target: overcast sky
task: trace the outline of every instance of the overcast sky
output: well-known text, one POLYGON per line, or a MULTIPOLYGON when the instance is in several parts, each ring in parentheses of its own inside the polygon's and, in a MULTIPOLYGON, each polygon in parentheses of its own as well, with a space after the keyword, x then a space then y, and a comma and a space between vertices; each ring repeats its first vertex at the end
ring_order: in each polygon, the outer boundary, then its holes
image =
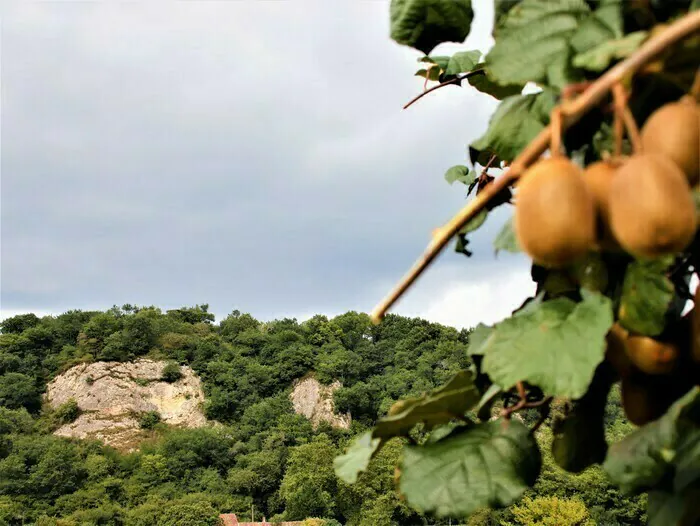
MULTIPOLYGON (((69 309, 104 309, 126 303, 170 308, 207 302, 220 319, 235 308, 266 319, 371 310, 413 263, 429 241, 431 230, 442 224, 465 203, 463 187, 447 185, 442 176, 449 166, 465 162, 467 144, 484 132, 497 101, 468 88, 448 87, 404 111, 401 106, 422 89, 422 79, 413 76, 420 53, 389 40, 389 1, 242 0, 222 2, 17 2, 2 4, 2 101, 1 317, 21 312, 59 313, 69 309)), ((511 211, 492 216, 472 240, 473 258, 454 253, 452 244, 395 308, 395 313, 419 316, 458 327, 493 321, 508 315, 533 289, 525 258, 502 253, 495 259, 490 242, 511 211)), ((491 47, 492 0, 476 0, 473 30, 465 44, 439 46, 434 53, 491 47)))

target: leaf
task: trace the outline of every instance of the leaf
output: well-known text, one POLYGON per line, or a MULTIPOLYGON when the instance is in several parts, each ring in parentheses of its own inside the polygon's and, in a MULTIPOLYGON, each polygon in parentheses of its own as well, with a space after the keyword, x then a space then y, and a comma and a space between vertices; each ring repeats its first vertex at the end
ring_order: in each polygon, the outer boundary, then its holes
POLYGON ((644 31, 637 31, 619 39, 604 42, 594 48, 575 56, 573 60, 574 66, 592 71, 601 71, 608 67, 612 60, 625 58, 629 56, 638 49, 648 36, 648 32, 644 31))
MULTIPOLYGON (((472 143, 471 147, 477 152, 492 152, 497 154, 501 160, 512 161, 546 125, 549 120, 549 116, 556 103, 555 97, 551 91, 546 90, 536 94, 520 95, 508 97, 501 102, 491 118, 487 132, 481 137, 472 143)), ((470 150, 471 159, 474 163, 474 156, 470 150)))
POLYGON ((665 272, 671 262, 667 259, 652 261, 634 261, 628 266, 624 278, 618 313, 618 318, 621 325, 629 331, 648 336, 657 336, 663 331, 666 323, 665 316, 674 295, 674 287, 672 282, 666 277, 665 272))
POLYGON ((448 169, 445 175, 445 179, 449 184, 453 184, 454 182, 458 181, 468 186, 472 184, 476 179, 477 175, 475 171, 471 170, 471 172, 466 166, 460 165, 455 165, 448 169))
POLYGON ((412 47, 427 54, 440 43, 447 42, 463 42, 469 33, 474 14, 471 4, 471 0, 391 0, 390 9, 390 37, 399 44, 412 47))
POLYGON ((521 380, 538 386, 548 395, 570 398, 580 398, 585 394, 592 380, 596 368, 603 359, 606 345, 605 337, 613 322, 611 301, 601 294, 582 290, 583 300, 578 303, 563 297, 547 301, 533 302, 509 318, 495 325, 494 332, 484 347, 483 369, 493 381, 508 389, 521 380))
POLYGON ((616 379, 610 367, 602 366, 597 369, 592 382, 586 394, 580 399, 573 402, 571 410, 562 419, 554 419, 551 426, 553 435, 552 452, 555 462, 563 469, 570 472, 578 473, 590 466, 602 462, 605 458, 607 450, 604 423, 605 410, 609 392, 616 379))
POLYGON ((399 487, 408 504, 423 513, 433 513, 439 517, 464 517, 483 507, 505 507, 519 499, 527 488, 535 483, 541 469, 541 455, 536 442, 525 425, 513 419, 505 427, 503 421, 497 420, 475 425, 453 433, 443 440, 423 446, 405 446, 403 454, 399 487))
POLYGON ((476 66, 481 55, 481 51, 476 50, 466 51, 456 53, 451 57, 449 57, 449 61, 445 70, 445 76, 451 76, 456 75, 460 73, 472 71, 476 66))
POLYGON ((621 38, 624 34, 623 27, 623 17, 621 0, 613 0, 612 1, 604 2, 593 12, 593 16, 588 17, 582 21, 570 42, 572 47, 575 52, 580 53, 587 51, 611 39, 621 38))
POLYGON ((649 492, 648 499, 647 526, 696 526, 700 517, 700 508, 697 503, 700 499, 700 484, 697 484, 680 493, 676 493, 658 490, 649 492))
POLYGON ((502 390, 500 386, 496 384, 491 384, 480 400, 476 407, 477 417, 483 420, 488 420, 492 406, 495 401, 496 397, 502 393, 502 390))
POLYGON ((459 232, 463 235, 465 235, 476 230, 481 227, 484 223, 488 215, 488 209, 483 209, 464 226, 459 232))
POLYGON ((383 444, 381 439, 376 438, 372 438, 372 431, 367 431, 355 439, 345 454, 339 456, 334 459, 334 467, 336 475, 342 480, 347 483, 352 484, 356 482, 359 473, 366 470, 372 457, 377 453, 383 444))
POLYGON ((498 82, 504 84, 523 84, 530 81, 540 83, 545 82, 548 77, 548 68, 553 64, 561 64, 570 53, 570 39, 576 32, 581 21, 592 15, 590 9, 584 0, 561 0, 554 2, 543 0, 525 0, 510 10, 506 16, 502 18, 498 28, 498 37, 485 59, 490 75, 498 82))
POLYGON ((455 418, 461 416, 478 402, 480 395, 474 383, 473 374, 467 369, 456 374, 447 384, 420 397, 405 399, 396 403, 389 415, 380 419, 374 429, 372 437, 386 439, 396 436, 406 436, 415 425, 422 422, 430 429, 436 425, 446 423, 455 418))
POLYGON ((493 331, 493 327, 487 326, 480 322, 471 332, 469 336, 467 351, 468 355, 479 355, 483 354, 483 348, 486 344, 493 331))
POLYGON ((517 253, 521 251, 520 247, 519 247, 515 233, 513 221, 513 216, 506 221, 506 222, 499 233, 497 235, 493 243, 496 255, 501 250, 513 253, 517 253))
POLYGON ((439 80, 441 73, 440 67, 432 67, 428 69, 421 69, 416 72, 414 76, 420 76, 429 80, 435 81, 439 80))
POLYGON ((695 386, 671 406, 665 414, 658 419, 634 431, 622 440, 612 445, 608 452, 603 468, 622 491, 628 494, 634 494, 653 489, 663 489, 656 486, 663 482, 667 489, 679 493, 700 479, 700 387, 695 386))
POLYGON ((480 63, 473 69, 482 69, 485 71, 481 74, 470 76, 467 80, 470 85, 479 91, 490 95, 499 100, 501 100, 509 96, 516 95, 521 93, 524 85, 520 84, 514 84, 502 85, 493 80, 489 75, 484 63, 480 63))

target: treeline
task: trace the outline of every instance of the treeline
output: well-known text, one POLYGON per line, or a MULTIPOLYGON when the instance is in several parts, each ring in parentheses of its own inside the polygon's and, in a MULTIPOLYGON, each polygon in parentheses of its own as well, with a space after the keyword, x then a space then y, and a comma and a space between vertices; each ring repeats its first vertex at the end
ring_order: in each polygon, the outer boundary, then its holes
MULTIPOLYGON (((353 436, 365 430, 397 400, 435 388, 469 365, 466 350, 470 333, 421 320, 392 315, 375 327, 365 314, 350 312, 331 319, 319 315, 299 324, 294 318, 264 322, 236 310, 217 324, 205 305, 166 311, 127 305, 104 312, 70 311, 58 316, 39 318, 29 313, 4 320, 0 337, 0 524, 215 525, 218 513, 231 512, 248 519, 252 505, 258 518, 297 520, 318 516, 347 525, 413 525, 437 523, 408 509, 394 493, 394 467, 401 443, 392 441, 354 485, 345 485, 334 476, 333 461, 353 436), (76 364, 93 361, 127 361, 142 356, 171 360, 191 366, 202 378, 206 397, 204 413, 224 426, 185 430, 154 424, 154 438, 143 444, 139 452, 125 455, 96 442, 69 440, 50 434, 67 416, 42 406, 41 395, 49 379, 76 364), (353 422, 350 430, 335 429, 323 424, 314 430, 307 418, 294 414, 289 397, 292 382, 311 371, 325 384, 339 379, 344 386, 335 393, 336 410, 352 412, 353 422)), ((565 473, 545 458, 545 476, 520 507, 473 516, 470 524, 535 524, 553 510, 571 520, 555 524, 639 524, 643 517, 643 499, 626 500, 609 485, 600 470, 593 468, 576 477, 565 473)), ((613 397, 608 406, 609 433, 622 433, 626 428, 618 398, 613 397)), ((545 427, 540 440, 548 440, 545 427)))

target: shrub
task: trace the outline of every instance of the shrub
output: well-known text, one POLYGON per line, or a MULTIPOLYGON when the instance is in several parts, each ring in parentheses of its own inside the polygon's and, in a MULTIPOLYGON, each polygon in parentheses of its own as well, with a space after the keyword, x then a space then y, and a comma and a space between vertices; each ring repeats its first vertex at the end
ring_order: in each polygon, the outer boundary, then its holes
POLYGON ((139 420, 139 424, 142 429, 152 429, 157 424, 161 421, 161 415, 156 411, 149 411, 141 414, 139 420))
POLYGON ((167 382, 172 383, 178 380, 182 377, 181 367, 176 363, 170 361, 163 369, 161 375, 161 380, 167 382))
POLYGON ((76 400, 74 398, 70 398, 69 400, 57 408, 54 413, 54 418, 57 424, 67 424, 73 422, 77 419, 80 414, 80 410, 76 400))

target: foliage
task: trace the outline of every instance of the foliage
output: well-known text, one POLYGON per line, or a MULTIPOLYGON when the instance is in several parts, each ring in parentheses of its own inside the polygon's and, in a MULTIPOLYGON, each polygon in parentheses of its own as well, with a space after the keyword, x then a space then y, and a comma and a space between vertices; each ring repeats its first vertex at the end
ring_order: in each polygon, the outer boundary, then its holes
POLYGON ((149 411, 142 413, 139 417, 139 426, 143 429, 153 429, 161 420, 161 414, 157 411, 149 411))
POLYGON ((56 409, 53 415, 56 422, 61 425, 70 423, 76 420, 80 414, 80 410, 78 406, 77 401, 73 398, 71 398, 56 409))
POLYGON ((166 364, 162 371, 161 376, 161 380, 170 383, 176 382, 178 380, 182 377, 182 373, 180 367, 177 363, 171 362, 166 364))
MULTIPOLYGON (((683 238, 684 247, 671 243, 642 259, 628 244, 607 247, 603 234, 607 212, 591 191, 591 201, 597 208, 589 223, 598 229, 595 242, 585 244, 586 253, 551 261, 537 255, 510 218, 494 240, 495 251, 526 252, 534 257, 530 273, 537 290, 510 317, 490 327, 480 324, 470 336, 468 354, 474 362, 462 371, 461 400, 444 394, 455 390, 449 383, 429 393, 392 402, 386 415, 335 458, 336 474, 347 483, 357 483, 380 455, 387 439, 401 436, 405 443, 396 464, 399 492, 413 510, 439 518, 465 518, 495 524, 625 524, 640 520, 646 501, 649 524, 690 524, 700 485, 697 384, 700 367, 700 343, 693 341, 700 314, 683 315, 690 279, 700 265, 700 243, 683 238), (656 353, 647 360, 676 360, 653 379, 643 378, 632 353, 656 353), (651 340, 657 347, 635 351, 627 334, 651 340), (624 419, 636 410, 637 430, 624 419), (589 481, 591 490, 570 481, 589 481)), ((537 162, 531 154, 545 149, 532 141, 551 123, 555 108, 568 111, 564 99, 584 90, 575 123, 563 133, 560 151, 549 151, 584 169, 610 155, 633 155, 634 140, 626 144, 615 122, 625 104, 635 124, 641 127, 655 110, 688 94, 696 98, 700 41, 695 37, 666 46, 648 67, 629 61, 625 78, 613 89, 617 105, 609 111, 610 99, 585 98, 587 87, 692 8, 689 1, 655 2, 514 0, 494 2, 493 46, 483 58, 478 50, 462 49, 449 56, 432 52, 440 43, 465 41, 472 23, 471 3, 448 0, 392 0, 390 7, 390 37, 397 43, 418 50, 426 89, 430 82, 462 86, 465 79, 474 87, 501 100, 482 135, 469 145, 469 165, 455 164, 444 173, 447 182, 485 189, 495 177, 488 172, 512 164, 537 162), (536 90, 522 92, 527 83, 534 83, 536 90), (622 102, 620 91, 631 98, 622 102)), ((459 229, 454 250, 470 256, 468 235, 480 226, 491 209, 512 204, 510 186, 515 190, 515 208, 518 212, 519 189, 526 189, 503 177, 499 189, 459 229)), ((540 192, 543 219, 555 206, 564 207, 553 185, 540 192)), ((346 406, 375 397, 377 392, 367 383, 342 399, 346 406)), ((688 173, 688 189, 697 192, 697 181, 688 173)), ((515 214, 523 231, 529 218, 515 214)), ((521 165, 515 167, 516 175, 525 178, 521 165)), ((692 210, 682 217, 685 229, 692 210)), ((564 240, 573 245, 574 232, 564 240)))

